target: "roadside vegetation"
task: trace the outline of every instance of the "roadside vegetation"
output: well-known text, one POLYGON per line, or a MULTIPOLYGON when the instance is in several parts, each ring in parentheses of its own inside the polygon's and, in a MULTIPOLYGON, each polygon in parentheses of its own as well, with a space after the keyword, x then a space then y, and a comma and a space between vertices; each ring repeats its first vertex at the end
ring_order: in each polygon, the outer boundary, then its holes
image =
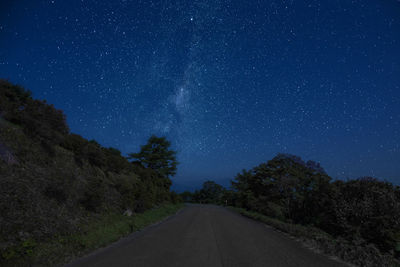
POLYGON ((0 79, 0 265, 54 264, 58 260, 75 255, 79 251, 86 251, 109 243, 128 233, 176 211, 181 198, 175 193, 170 191, 171 178, 176 172, 177 162, 175 158, 176 152, 170 149, 170 143, 163 137, 152 136, 139 152, 124 157, 118 149, 103 147, 94 140, 88 140, 81 136, 70 132, 63 112, 43 101, 33 99, 27 90, 0 79), (46 262, 46 257, 52 258, 46 262))
POLYGON ((204 183, 203 188, 192 193, 186 191, 180 195, 187 202, 210 203, 227 205, 244 215, 265 222, 280 230, 300 238, 304 238, 308 244, 328 254, 335 255, 348 262, 360 266, 399 266, 400 252, 400 188, 388 182, 369 177, 344 181, 331 179, 319 164, 313 161, 304 162, 300 157, 286 154, 279 154, 271 160, 250 170, 244 170, 235 177, 229 190, 211 181, 204 183))
POLYGON ((57 235, 50 239, 43 241, 36 242, 32 240, 26 241, 22 247, 16 248, 23 251, 14 250, 14 253, 25 254, 24 257, 13 258, 12 260, 3 262, 4 266, 53 266, 63 264, 85 255, 99 248, 109 245, 130 234, 162 220, 169 216, 174 214, 184 206, 181 202, 177 204, 163 204, 154 208, 133 216, 126 216, 119 213, 103 214, 100 216, 96 216, 89 218, 87 224, 81 226, 81 230, 73 234, 63 235, 57 235))

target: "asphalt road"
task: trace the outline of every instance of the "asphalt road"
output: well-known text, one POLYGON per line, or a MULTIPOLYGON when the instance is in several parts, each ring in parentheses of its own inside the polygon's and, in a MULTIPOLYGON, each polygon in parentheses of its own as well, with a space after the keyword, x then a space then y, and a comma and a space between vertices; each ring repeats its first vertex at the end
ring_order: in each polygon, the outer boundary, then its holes
POLYGON ((222 266, 242 266, 246 267, 255 266, 302 266, 309 267, 318 266, 329 267, 345 265, 320 254, 314 252, 304 247, 298 242, 282 234, 263 224, 244 217, 221 207, 209 205, 189 205, 176 215, 159 224, 132 235, 107 248, 103 249, 70 264, 67 266, 144 266, 154 267, 203 266, 207 267, 222 266))

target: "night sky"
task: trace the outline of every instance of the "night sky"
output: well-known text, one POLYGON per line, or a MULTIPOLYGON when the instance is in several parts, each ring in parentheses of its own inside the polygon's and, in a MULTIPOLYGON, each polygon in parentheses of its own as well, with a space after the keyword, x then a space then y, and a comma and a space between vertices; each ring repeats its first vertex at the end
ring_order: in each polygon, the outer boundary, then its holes
POLYGON ((300 155, 303 159, 319 161, 331 177, 341 179, 374 176, 400 185, 400 2, 395 0, 247 1, 204 0, 152 1, 127 0, 113 1, 75 0, 28 0, 10 1, 0 0, 0 76, 31 90, 35 98, 45 99, 64 111, 72 132, 119 149, 125 154, 138 151, 152 133, 169 137, 178 153, 178 175, 173 179, 175 190, 193 189, 206 179, 212 179, 225 185, 243 168, 250 168, 268 160, 280 152, 300 155))

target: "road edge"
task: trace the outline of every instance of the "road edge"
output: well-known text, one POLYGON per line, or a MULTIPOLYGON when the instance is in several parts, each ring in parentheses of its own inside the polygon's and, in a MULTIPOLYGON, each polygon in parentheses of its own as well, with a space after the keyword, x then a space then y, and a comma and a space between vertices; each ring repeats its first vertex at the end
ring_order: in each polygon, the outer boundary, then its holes
POLYGON ((77 257, 69 259, 65 262, 57 266, 71 267, 83 262, 89 258, 94 257, 111 249, 116 248, 130 242, 135 239, 139 237, 147 232, 168 221, 180 214, 183 210, 187 208, 187 204, 183 203, 182 207, 175 212, 175 213, 168 216, 154 223, 150 224, 127 235, 122 237, 116 241, 111 243, 106 246, 98 248, 84 255, 81 255, 77 257))
MULTIPOLYGON (((226 209, 243 217, 259 222, 292 239, 300 243, 304 247, 318 254, 326 256, 335 261, 346 265, 350 267, 361 266, 377 266, 400 267, 400 262, 399 262, 391 256, 379 254, 379 258, 380 262, 376 264, 373 262, 368 262, 368 256, 377 262, 377 259, 373 259, 375 255, 369 255, 366 252, 366 257, 356 259, 351 253, 357 253, 357 249, 361 247, 357 247, 349 243, 345 240, 334 239, 333 237, 328 238, 324 236, 313 236, 311 228, 305 226, 286 223, 276 219, 251 211, 244 210, 244 209, 231 206, 225 206, 226 209), (340 252, 346 252, 342 254, 349 258, 344 260, 340 252), (337 250, 331 249, 334 245, 337 250), (358 260, 359 265, 356 265, 356 260, 358 260)), ((326 233, 319 229, 315 228, 322 233, 326 233)))

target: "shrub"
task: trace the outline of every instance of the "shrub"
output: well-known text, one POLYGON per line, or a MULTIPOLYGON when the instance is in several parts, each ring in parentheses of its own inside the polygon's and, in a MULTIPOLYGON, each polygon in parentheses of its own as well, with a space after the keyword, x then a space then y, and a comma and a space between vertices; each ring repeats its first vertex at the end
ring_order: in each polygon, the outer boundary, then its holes
MULTIPOLYGON (((79 232, 81 228, 90 218, 95 219, 107 213, 122 214, 123 209, 129 208, 137 212, 141 212, 167 201, 179 201, 178 197, 169 191, 171 180, 162 172, 145 167, 140 163, 131 164, 117 149, 103 147, 94 140, 90 141, 76 134, 70 134, 63 113, 44 101, 33 100, 29 92, 4 80, 0 80, 0 256, 0 266, 6 260, 21 258, 22 265, 30 265, 23 255, 28 256, 35 250, 36 242, 42 242, 63 235, 70 236, 79 232)), ((57 242, 57 246, 63 247, 64 243, 57 242)), ((163 143, 168 144, 166 139, 162 138, 163 143)), ((173 153, 167 151, 169 156, 173 153)))
POLYGON ((80 201, 80 203, 85 209, 89 211, 96 212, 101 211, 104 206, 105 202, 105 196, 106 186, 103 180, 99 177, 89 177, 83 196, 80 201))
POLYGON ((234 199, 232 201, 236 206, 255 211, 284 221, 316 226, 334 236, 344 238, 349 241, 358 240, 373 244, 383 253, 400 254, 394 251, 398 250, 400 227, 400 198, 399 187, 395 187, 390 183, 369 177, 346 181, 339 181, 332 182, 330 178, 319 164, 311 161, 306 163, 297 156, 280 154, 271 160, 249 171, 244 171, 236 176, 232 183, 234 199))

